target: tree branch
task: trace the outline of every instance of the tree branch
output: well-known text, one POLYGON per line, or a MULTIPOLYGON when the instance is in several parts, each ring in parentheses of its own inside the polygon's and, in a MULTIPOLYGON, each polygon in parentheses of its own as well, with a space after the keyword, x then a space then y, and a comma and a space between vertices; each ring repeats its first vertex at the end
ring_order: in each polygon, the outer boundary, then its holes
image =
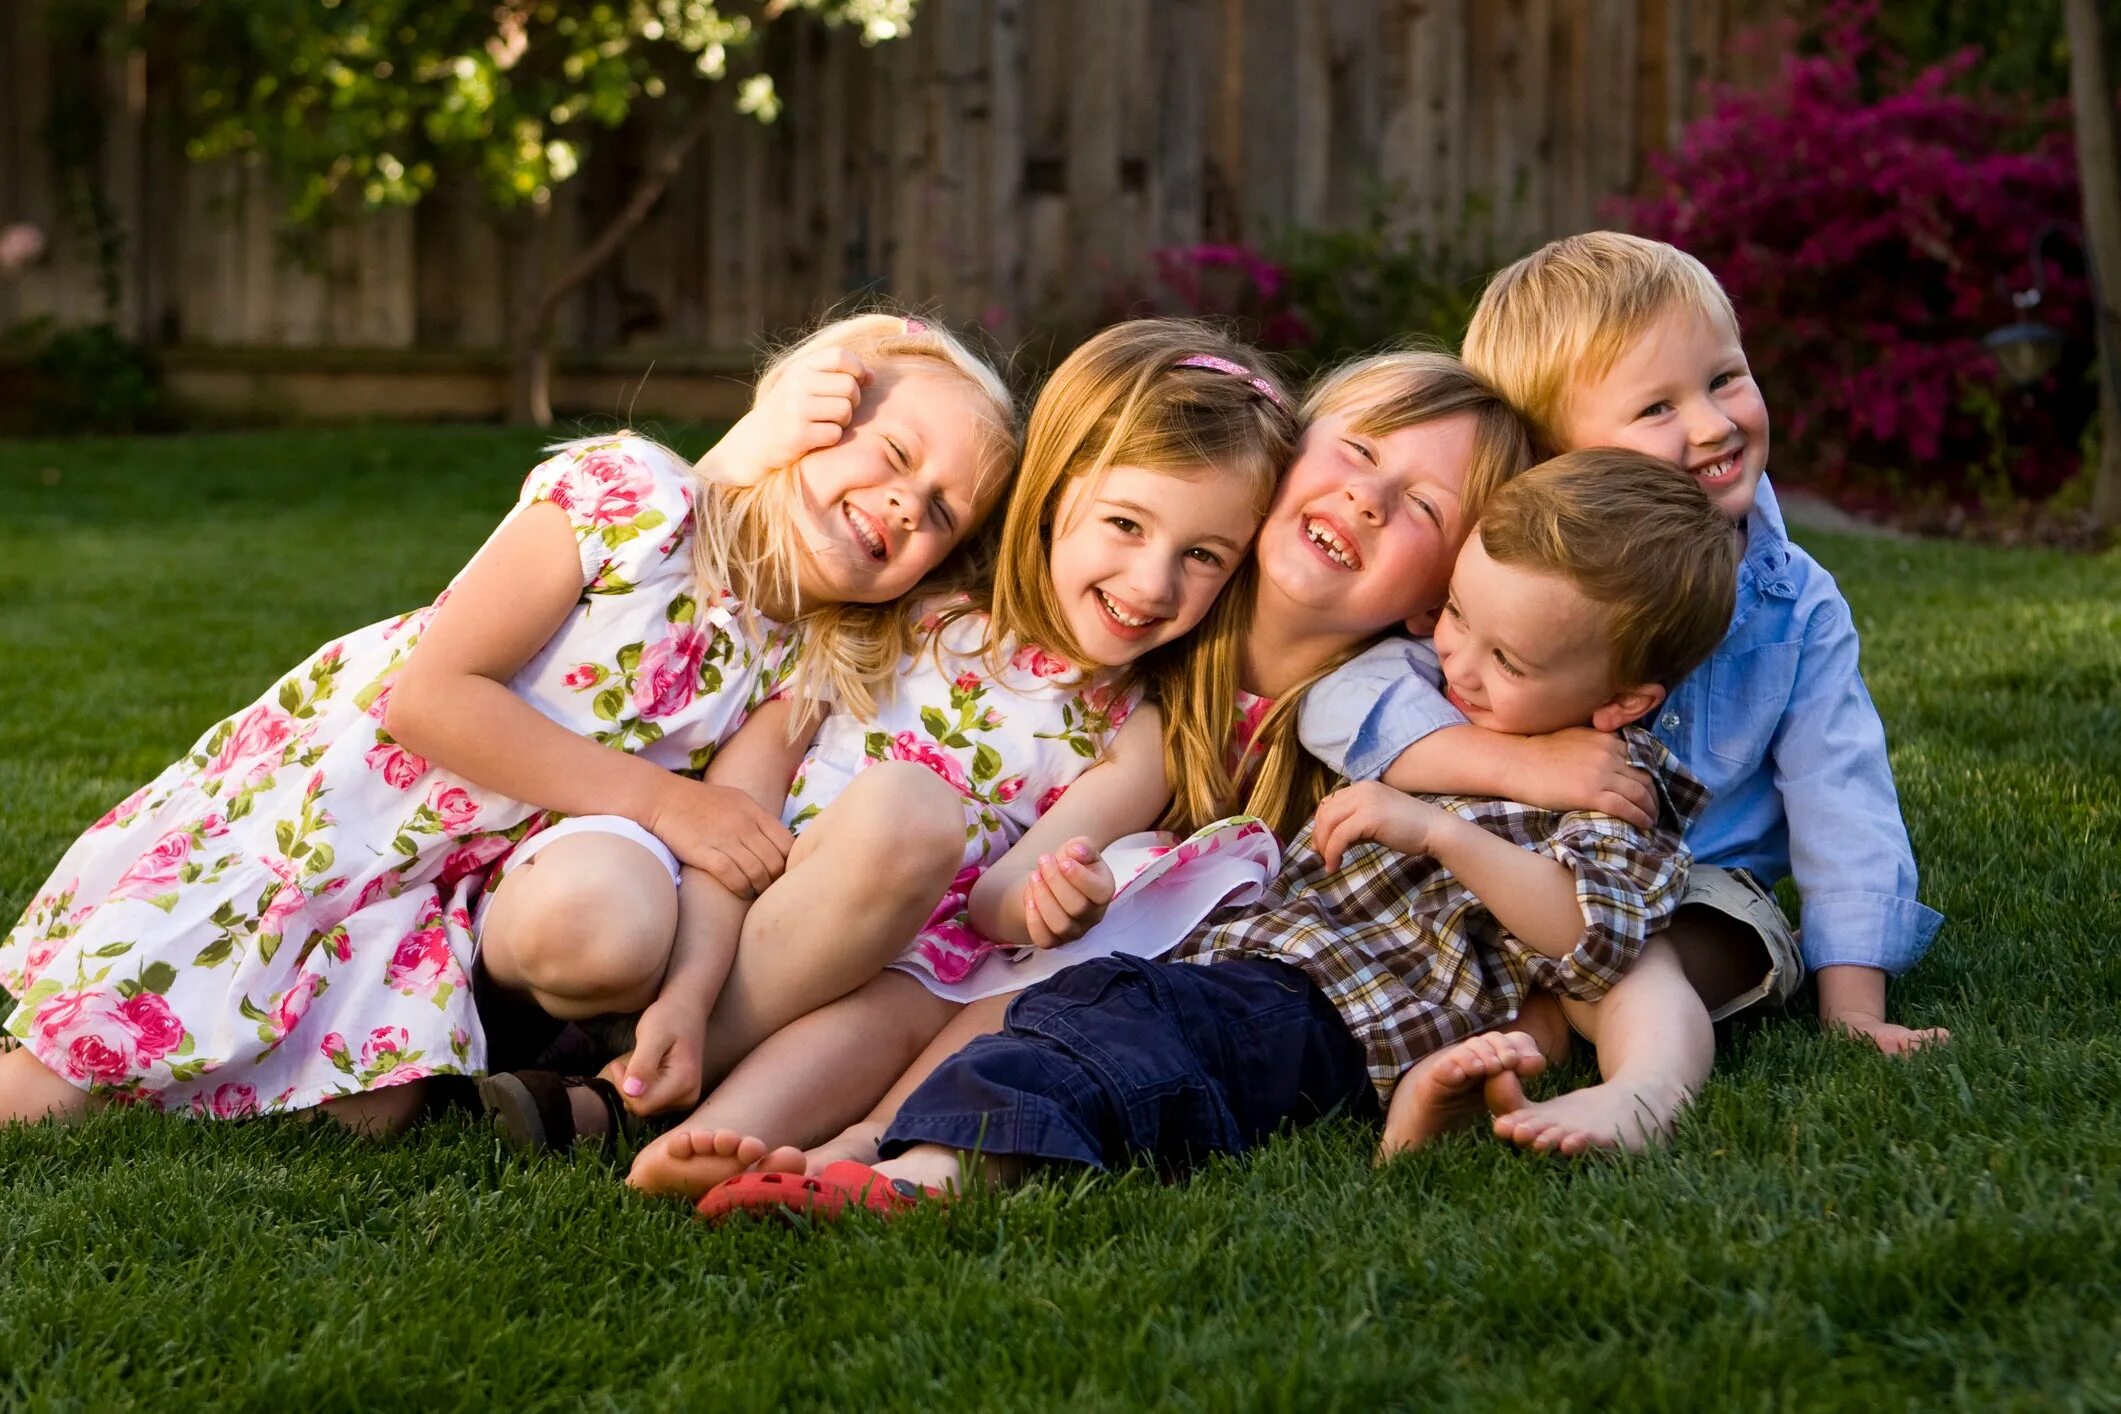
POLYGON ((600 233, 569 262, 539 296, 534 327, 543 330, 555 314, 562 300, 608 261, 646 217, 680 171, 688 155, 704 135, 711 120, 711 109, 703 103, 692 115, 677 137, 651 161, 628 201, 600 233))

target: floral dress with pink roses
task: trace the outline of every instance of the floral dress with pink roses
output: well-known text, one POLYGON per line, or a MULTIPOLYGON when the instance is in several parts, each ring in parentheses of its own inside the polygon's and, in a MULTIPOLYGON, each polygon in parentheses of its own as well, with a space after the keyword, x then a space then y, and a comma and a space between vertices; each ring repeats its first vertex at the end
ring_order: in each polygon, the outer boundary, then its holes
POLYGON ((1067 661, 1036 646, 1017 647, 997 672, 981 649, 987 626, 985 614, 968 611, 939 626, 933 615, 922 626, 935 637, 902 660, 894 691, 868 720, 837 710, 825 719, 791 785, 782 820, 798 832, 870 765, 895 759, 923 764, 958 791, 964 812, 966 841, 961 869, 926 926, 896 964, 926 979, 948 983, 962 977, 994 948, 967 925, 964 912, 973 884, 1083 772, 1095 763, 1139 699, 1108 676, 1086 674, 1067 661))
MULTIPOLYGON (((435 1074, 481 1072, 485 1047, 468 986, 474 905, 496 861, 556 816, 477 786, 399 745, 382 725, 393 681, 436 611, 433 605, 330 642, 250 705, 207 731, 190 753, 110 811, 70 848, 0 947, 0 987, 16 1001, 5 1028, 62 1077, 110 1099, 217 1117, 290 1110, 435 1074)), ((566 511, 578 543, 582 596, 568 618, 509 684, 518 696, 567 729, 679 772, 695 773, 789 666, 786 636, 723 593, 702 596, 691 569, 691 469, 652 442, 624 438, 569 446, 530 473, 511 517, 544 502, 566 511)))
MULTIPOLYGON (((1049 949, 991 948, 953 975, 924 979, 935 994, 960 1003, 1020 990, 1074 963, 1119 953, 1154 958, 1170 950, 1217 907, 1250 902, 1261 896, 1280 868, 1279 845, 1265 823, 1254 816, 1236 816, 1205 825, 1184 839, 1163 831, 1146 831, 1116 839, 1101 854, 1114 876, 1115 894, 1101 922, 1069 944, 1049 949)), ((1228 753, 1233 767, 1239 767, 1273 702, 1240 690, 1228 753)))

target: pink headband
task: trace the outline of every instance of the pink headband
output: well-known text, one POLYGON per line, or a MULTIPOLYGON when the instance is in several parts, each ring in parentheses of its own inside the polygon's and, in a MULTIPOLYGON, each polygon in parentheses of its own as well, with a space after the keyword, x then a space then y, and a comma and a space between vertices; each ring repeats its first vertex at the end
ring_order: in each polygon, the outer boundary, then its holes
POLYGON ((927 332, 929 326, 923 321, 914 317, 908 317, 904 320, 905 326, 904 332, 908 335, 918 335, 927 332))
POLYGON ((1180 359, 1174 366, 1202 368, 1220 372, 1243 379, 1254 390, 1283 412, 1289 411, 1285 397, 1267 380, 1236 362, 1215 355, 1197 354, 1180 359))

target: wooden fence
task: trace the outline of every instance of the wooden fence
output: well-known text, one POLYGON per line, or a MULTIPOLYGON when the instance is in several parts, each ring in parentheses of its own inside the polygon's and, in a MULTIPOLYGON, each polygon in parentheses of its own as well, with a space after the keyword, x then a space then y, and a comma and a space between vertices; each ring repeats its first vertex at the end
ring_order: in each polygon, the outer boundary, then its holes
MULTIPOLYGON (((780 121, 766 127, 727 110, 649 220, 561 314, 558 346, 580 366, 723 367, 849 292, 876 288, 1013 341, 1037 326, 1080 322, 1157 247, 1209 241, 1268 245, 1287 228, 1349 226, 1382 202, 1400 229, 1485 243, 1499 255, 1598 221, 1602 203, 1643 183, 1647 162, 1700 106, 1703 81, 1754 82, 1781 60, 1771 44, 1741 44, 1798 0, 924 0, 909 38, 864 50, 851 34, 808 25, 791 39, 780 121)), ((511 291, 499 238, 467 188, 332 233, 308 264, 280 249, 275 196, 238 161, 191 165, 171 136, 170 99, 152 57, 101 72, 112 106, 99 177, 126 238, 116 260, 116 322, 186 366, 261 375, 227 350, 272 350, 268 374, 311 368, 389 375, 497 366, 511 291)), ((70 210, 43 133, 52 84, 68 67, 50 52, 35 0, 0 3, 0 221, 29 219, 55 235, 53 254, 24 279, 0 283, 0 327, 37 314, 80 323, 106 315, 98 263, 70 210)), ((556 247, 615 208, 655 135, 642 123, 619 138, 624 161, 594 164, 561 191, 556 247)))

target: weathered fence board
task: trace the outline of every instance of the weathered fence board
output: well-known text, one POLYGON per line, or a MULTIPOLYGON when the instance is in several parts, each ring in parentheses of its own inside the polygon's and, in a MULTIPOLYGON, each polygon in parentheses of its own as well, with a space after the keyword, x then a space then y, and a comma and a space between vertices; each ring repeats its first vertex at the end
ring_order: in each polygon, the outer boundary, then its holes
MULTIPOLYGON (((1779 59, 1774 40, 1747 48, 1733 39, 1803 8, 1797 0, 924 0, 909 38, 865 51, 851 33, 803 26, 777 36, 785 111, 770 128, 725 110, 646 224, 560 314, 563 351, 677 358, 743 351, 861 290, 880 290, 1013 341, 1045 324, 1083 320, 1159 246, 1214 240, 1268 246, 1289 228, 1352 225, 1381 204, 1395 230, 1480 244, 1500 255, 1598 220, 1602 203, 1641 184, 1649 155, 1673 140, 1708 80, 1759 81, 1779 59)), ((92 56, 55 54, 36 3, 0 4, 0 221, 30 219, 54 235, 52 254, 22 280, 0 284, 0 325, 40 314, 75 323, 108 317, 157 346, 490 351, 504 344, 516 290, 501 236, 468 181, 454 181, 421 206, 334 231, 302 258, 279 238, 277 204, 258 174, 233 161, 192 165, 174 142, 166 75, 151 57, 100 66, 111 114, 99 178, 122 228, 114 308, 106 309, 100 264, 79 218, 79 175, 58 171, 43 133, 52 87, 98 71, 92 56)), ((646 119, 615 137, 623 155, 564 188, 551 225, 548 271, 617 207, 660 136, 646 119)))

